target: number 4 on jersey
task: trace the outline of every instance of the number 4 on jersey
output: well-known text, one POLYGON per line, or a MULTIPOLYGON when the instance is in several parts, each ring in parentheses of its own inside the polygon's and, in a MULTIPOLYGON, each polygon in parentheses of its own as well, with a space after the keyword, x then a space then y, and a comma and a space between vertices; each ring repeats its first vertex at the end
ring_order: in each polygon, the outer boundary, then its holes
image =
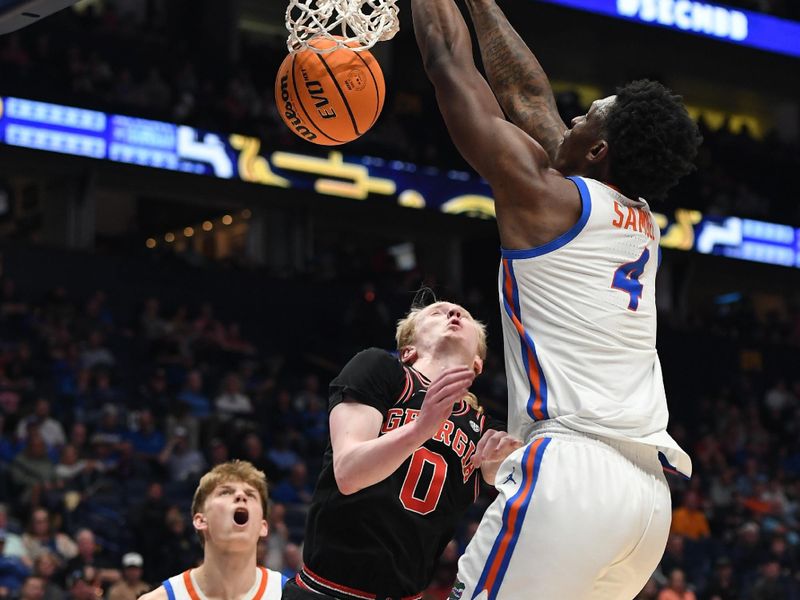
POLYGON ((614 274, 611 287, 629 294, 630 298, 628 306, 629 310, 636 311, 643 293, 643 285, 639 280, 650 257, 650 253, 649 249, 645 248, 641 256, 635 261, 621 265, 614 274))

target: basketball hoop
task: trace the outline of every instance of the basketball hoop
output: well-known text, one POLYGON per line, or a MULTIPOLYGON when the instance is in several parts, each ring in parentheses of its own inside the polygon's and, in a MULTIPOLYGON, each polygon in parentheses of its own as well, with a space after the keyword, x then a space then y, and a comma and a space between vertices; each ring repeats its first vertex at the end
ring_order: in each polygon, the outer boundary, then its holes
POLYGON ((289 0, 286 16, 286 26, 289 32, 287 46, 290 53, 310 50, 319 53, 328 53, 344 47, 356 51, 371 49, 377 42, 391 40, 399 29, 398 9, 396 5, 397 0, 289 0), (333 44, 322 49, 308 45, 312 38, 331 40, 333 44))

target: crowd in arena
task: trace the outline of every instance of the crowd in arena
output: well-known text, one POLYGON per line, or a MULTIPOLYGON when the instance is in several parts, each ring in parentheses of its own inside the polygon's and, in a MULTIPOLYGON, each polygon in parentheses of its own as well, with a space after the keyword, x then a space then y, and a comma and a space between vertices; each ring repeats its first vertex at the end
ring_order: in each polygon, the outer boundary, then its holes
MULTIPOLYGON (((54 282, 45 290, 21 285, 0 266, 0 600, 132 600, 164 579, 196 564, 202 554, 190 520, 189 504, 200 473, 232 458, 247 459, 268 475, 272 500, 269 537, 259 547, 259 562, 291 577, 301 565, 305 517, 328 438, 327 383, 355 350, 369 344, 391 349, 394 320, 408 307, 409 276, 385 279, 375 287, 365 279, 343 283, 352 299, 338 322, 326 324, 325 344, 302 338, 315 328, 290 328, 270 339, 253 335, 247 307, 235 319, 203 294, 154 292, 131 298, 128 291, 54 282), (305 345, 315 353, 288 351, 305 345)), ((744 299, 659 323, 660 347, 672 412, 671 433, 695 461, 692 480, 670 477, 674 506, 672 529, 661 564, 638 598, 653 600, 800 600, 800 377, 800 303, 766 315, 744 299)), ((0 39, 1 93, 192 124, 206 129, 250 133, 284 146, 298 143, 280 121, 272 99, 272 78, 286 49, 242 46, 238 65, 219 64, 178 36, 164 12, 144 12, 133 19, 108 1, 103 12, 64 13, 39 26, 0 39)), ((701 122, 705 139, 697 171, 672 194, 679 204, 714 212, 800 224, 795 200, 783 193, 800 164, 800 147, 724 128, 714 131, 701 122)), ((391 105, 373 135, 352 150, 433 164, 449 161, 438 149, 450 146, 440 125, 419 124, 435 114, 420 86, 398 82, 391 105), (410 140, 402 131, 430 132, 410 140)), ((463 552, 494 492, 487 486, 441 558, 426 599, 447 599, 463 552)), ((488 410, 502 416, 506 394, 499 335, 492 335, 485 373, 476 382, 475 392, 488 410)), ((731 0, 727 4, 799 20, 797 1, 731 0)), ((492 289, 470 295, 465 304, 497 332, 492 289)), ((294 287, 284 282, 288 305, 329 291, 294 287)), ((575 94, 560 94, 559 103, 566 120, 582 111, 575 94)), ((141 289, 159 289, 155 279, 141 289)))
MULTIPOLYGON (((89 599, 132 600, 147 587, 194 564, 202 556, 187 511, 197 479, 208 467, 233 458, 247 459, 268 474, 272 504, 269 535, 258 554, 262 563, 291 576, 300 565, 305 516, 327 439, 326 385, 358 343, 349 332, 372 328, 377 345, 391 349, 392 319, 407 295, 384 306, 385 318, 376 320, 374 305, 355 301, 351 316, 338 327, 327 355, 312 359, 280 353, 281 341, 248 339, 241 327, 216 316, 215 307, 195 296, 123 298, 115 292, 55 287, 46 293, 21 293, 6 274, 0 299, 0 540, 0 598, 31 600, 89 599)), ((693 455, 695 472, 690 482, 671 476, 674 506, 672 533, 661 566, 639 598, 670 599, 795 599, 800 591, 800 382, 792 368, 800 357, 800 317, 791 312, 778 321, 759 321, 744 302, 736 309, 709 312, 680 327, 662 319, 662 351, 672 411, 671 433, 693 455), (703 358, 717 355, 716 371, 703 358)), ((447 598, 458 560, 493 494, 487 486, 443 555, 427 598, 447 598)), ((497 341, 490 340, 491 354, 474 390, 490 412, 502 413, 505 402, 504 376, 497 341)), ((492 304, 476 295, 474 311, 491 321, 492 304)), ((378 293, 388 299, 399 291, 390 287, 378 293)))
MULTIPOLYGON (((287 51, 279 37, 272 44, 241 39, 234 64, 221 53, 209 53, 207 39, 192 39, 185 24, 172 22, 169 11, 146 11, 133 15, 108 2, 103 11, 64 12, 43 23, 0 39, 0 67, 3 71, 0 92, 15 95, 193 125, 207 130, 251 134, 276 147, 291 147, 313 152, 313 148, 296 138, 282 122, 274 100, 274 76, 287 51)), ((720 214, 729 214, 791 224, 800 223, 797 206, 785 192, 790 186, 789 176, 800 168, 800 144, 785 142, 773 131, 758 139, 744 126, 733 132, 727 124, 713 130, 702 120, 700 124, 705 140, 698 163, 701 168, 672 193, 675 205, 720 214)), ((370 134, 348 145, 348 153, 376 155, 423 164, 469 169, 452 146, 437 111, 432 91, 419 67, 416 77, 390 78, 391 90, 385 112, 370 134)), ((565 123, 586 111, 574 93, 563 92, 557 98, 565 123)), ((758 5, 758 11, 777 10, 778 2, 741 2, 758 5)), ((792 11, 796 3, 786 2, 783 9, 792 11)))

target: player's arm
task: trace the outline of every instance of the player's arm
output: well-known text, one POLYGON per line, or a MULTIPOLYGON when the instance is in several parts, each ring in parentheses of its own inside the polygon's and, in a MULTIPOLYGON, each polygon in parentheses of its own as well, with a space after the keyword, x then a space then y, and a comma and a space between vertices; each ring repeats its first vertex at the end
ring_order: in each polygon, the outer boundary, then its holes
POLYGON ((505 249, 525 249, 548 242, 569 229, 577 221, 581 207, 580 197, 574 184, 550 168, 550 159, 540 144, 505 118, 489 86, 474 64, 471 41, 465 21, 453 0, 411 0, 415 31, 427 74, 435 88, 438 103, 446 125, 457 148, 474 169, 490 183, 494 196, 501 242, 505 249))
POLYGON ((159 587, 155 589, 140 596, 138 600, 168 600, 168 595, 166 590, 163 586, 159 586, 159 587))
POLYGON ((466 366, 445 370, 430 386, 417 419, 379 437, 383 416, 379 410, 352 398, 335 406, 330 414, 330 433, 333 456, 334 475, 340 492, 346 495, 352 494, 386 479, 418 448, 437 433, 445 419, 449 416, 455 403, 465 395, 474 378, 474 372, 466 366))
POLYGON ((482 59, 490 85, 501 106, 511 121, 539 142, 552 160, 567 128, 559 115, 551 85, 540 63, 509 22, 494 0, 466 0, 477 33, 482 59))

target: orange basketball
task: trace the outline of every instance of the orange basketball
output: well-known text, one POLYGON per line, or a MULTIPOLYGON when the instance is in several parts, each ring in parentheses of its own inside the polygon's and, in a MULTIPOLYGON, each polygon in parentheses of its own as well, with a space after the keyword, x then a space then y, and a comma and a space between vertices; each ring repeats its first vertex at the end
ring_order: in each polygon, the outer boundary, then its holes
MULTIPOLYGON (((365 50, 358 52, 347 49, 339 49, 328 53, 320 54, 308 50, 288 55, 280 67, 276 80, 275 94, 280 113, 287 126, 297 135, 313 143, 323 145, 339 145, 357 139, 374 125, 382 110, 385 97, 385 83, 380 65, 371 53, 365 50)), ((310 41, 311 46, 322 49, 329 48, 334 45, 333 41, 324 38, 310 41)))

